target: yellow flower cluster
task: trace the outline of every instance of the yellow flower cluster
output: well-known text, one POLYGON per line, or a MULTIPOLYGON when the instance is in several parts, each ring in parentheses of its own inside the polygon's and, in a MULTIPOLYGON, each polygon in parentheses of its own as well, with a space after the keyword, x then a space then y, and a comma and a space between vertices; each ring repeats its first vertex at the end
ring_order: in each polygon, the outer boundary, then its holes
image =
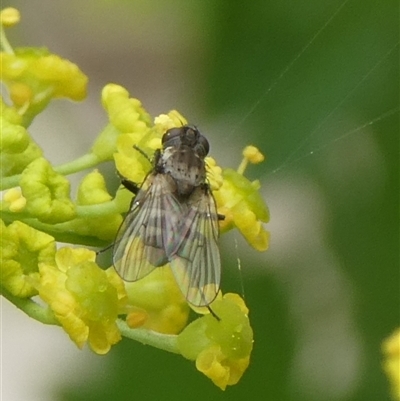
POLYGON ((0 220, 1 242, 0 267, 1 287, 13 295, 22 298, 28 298, 38 294, 49 306, 57 319, 74 342, 81 348, 87 340, 95 352, 102 354, 108 352, 111 345, 120 340, 120 334, 115 323, 119 313, 123 313, 127 299, 123 283, 112 267, 106 271, 101 270, 95 263, 95 253, 86 249, 78 248, 62 248, 56 251, 56 244, 53 237, 17 221, 7 226, 0 220))
MULTIPOLYGON (((104 271, 96 263, 96 254, 88 249, 64 247, 57 250, 56 242, 101 246, 114 239, 123 219, 121 214, 128 210, 133 195, 121 187, 112 195, 108 192, 104 178, 94 167, 105 161, 113 161, 120 176, 140 185, 151 170, 154 152, 161 147, 162 135, 170 128, 184 125, 188 122, 175 110, 152 119, 138 99, 130 98, 126 88, 113 84, 106 85, 102 93, 102 102, 110 121, 96 139, 88 153, 74 161, 55 167, 45 158, 41 149, 32 138, 27 129, 34 117, 46 107, 52 99, 63 97, 78 101, 86 96, 87 78, 76 65, 44 49, 32 48, 12 49, 4 35, 0 35, 3 50, 0 54, 3 81, 9 92, 10 105, 1 98, 0 185, 3 191, 0 203, 1 218, 0 287, 2 294, 11 300, 15 297, 29 303, 32 297, 39 296, 45 303, 44 309, 51 315, 52 323, 58 322, 80 349, 87 342, 96 353, 105 354, 121 337, 121 325, 118 316, 125 315, 129 327, 176 336, 178 351, 187 358, 196 361, 196 367, 222 389, 238 382, 249 363, 253 340, 247 309, 240 297, 233 294, 218 296, 211 306, 215 315, 208 313, 186 326, 190 309, 168 266, 158 268, 138 282, 124 284, 112 267, 104 271), (79 184, 76 196, 71 198, 69 181, 66 175, 91 168, 79 184)), ((260 183, 249 181, 243 174, 248 163, 260 163, 264 157, 255 147, 246 147, 238 171, 220 168, 212 157, 206 157, 207 178, 217 203, 219 213, 225 216, 220 226, 222 232, 237 227, 254 249, 265 250, 268 246, 268 234, 261 223, 269 220, 268 210, 258 191, 260 183)), ((17 10, 9 8, 0 13, 1 29, 16 24, 20 18, 17 10)))

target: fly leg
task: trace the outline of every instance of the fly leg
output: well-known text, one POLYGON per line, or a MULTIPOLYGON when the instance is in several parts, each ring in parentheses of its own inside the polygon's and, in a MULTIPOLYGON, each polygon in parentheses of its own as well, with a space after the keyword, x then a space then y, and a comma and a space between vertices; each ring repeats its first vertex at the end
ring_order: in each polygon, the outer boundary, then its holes
POLYGON ((218 321, 222 321, 221 320, 217 314, 216 316, 216 314, 211 308, 208 304, 207 307, 207 308, 212 316, 218 321))
POLYGON ((129 180, 124 177, 120 176, 121 180, 121 183, 124 187, 135 195, 137 195, 140 189, 140 188, 137 184, 132 181, 129 180))

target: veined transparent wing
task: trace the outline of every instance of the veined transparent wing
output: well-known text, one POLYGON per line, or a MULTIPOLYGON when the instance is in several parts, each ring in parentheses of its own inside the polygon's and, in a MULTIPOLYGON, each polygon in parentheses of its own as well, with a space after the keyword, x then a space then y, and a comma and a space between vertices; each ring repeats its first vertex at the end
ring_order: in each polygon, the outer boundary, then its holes
POLYGON ((182 219, 185 212, 173 194, 175 190, 175 183, 168 175, 160 174, 150 174, 146 180, 145 185, 146 189, 140 190, 133 204, 117 234, 113 255, 113 263, 118 274, 126 281, 136 281, 147 275, 155 268, 165 264, 169 261, 166 252, 166 248, 176 242, 177 233, 176 228, 182 219))
POLYGON ((184 220, 180 223, 179 230, 179 237, 174 249, 167 253, 173 273, 180 288, 188 301, 195 306, 205 306, 211 303, 217 295, 220 286, 221 266, 218 244, 219 228, 217 211, 215 201, 209 189, 205 187, 198 187, 192 195, 188 205, 188 211, 184 220))

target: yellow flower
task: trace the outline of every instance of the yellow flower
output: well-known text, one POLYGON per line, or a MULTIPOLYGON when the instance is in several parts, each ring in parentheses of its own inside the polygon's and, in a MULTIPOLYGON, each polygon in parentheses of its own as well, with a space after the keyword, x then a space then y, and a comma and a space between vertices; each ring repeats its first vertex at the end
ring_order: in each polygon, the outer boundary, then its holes
POLYGON ((39 279, 38 263, 46 263, 50 265, 54 262, 54 257, 56 249, 54 238, 42 232, 36 230, 16 220, 7 227, 0 219, 1 242, 0 255, 0 269, 1 285, 5 288, 12 294, 19 297, 30 297, 37 294, 37 291, 32 284, 32 279, 39 279))
POLYGON ((239 174, 243 175, 248 163, 254 164, 258 164, 264 161, 265 158, 263 154, 254 146, 250 145, 245 147, 242 153, 243 157, 243 159, 237 171, 238 171, 239 174))
POLYGON ((138 99, 130 98, 127 90, 120 86, 115 84, 108 84, 103 88, 102 95, 102 102, 103 106, 107 112, 110 122, 101 133, 91 148, 91 152, 99 158, 99 161, 112 160, 117 150, 117 142, 121 134, 128 134, 134 137, 134 143, 137 144, 142 137, 147 133, 151 124, 150 117, 143 107, 138 99))
POLYGON ((269 213, 264 201, 258 191, 260 186, 258 181, 251 182, 242 175, 235 171, 230 169, 224 169, 222 174, 223 178, 223 183, 221 187, 213 193, 217 203, 219 213, 225 216, 224 220, 220 222, 221 231, 227 231, 236 226, 248 242, 256 249, 260 251, 267 250, 269 243, 269 233, 263 227, 262 222, 269 222, 269 213))
MULTIPOLYGON (((126 121, 120 116, 119 124, 126 130, 130 127, 132 131, 127 131, 118 137, 117 144, 117 151, 114 155, 115 164, 120 175, 135 183, 141 184, 149 172, 152 168, 152 158, 156 150, 162 148, 161 140, 162 136, 169 128, 179 126, 187 121, 174 110, 166 115, 162 115, 156 118, 154 126, 149 121, 135 127, 133 122, 126 121)), ((136 106, 140 109, 136 114, 139 118, 143 113, 141 104, 136 102, 131 103, 130 107, 136 106)), ((130 100, 138 100, 136 99, 127 99, 130 100)))
MULTIPOLYGON (((124 177, 129 178, 132 173, 137 168, 148 171, 151 167, 147 158, 140 153, 143 152, 151 157, 156 149, 161 148, 161 138, 167 129, 183 125, 187 122, 177 111, 173 110, 168 113, 156 117, 153 124, 150 116, 143 107, 140 101, 134 98, 129 98, 129 92, 124 88, 115 84, 107 84, 102 91, 102 103, 108 114, 111 125, 122 135, 118 136, 117 152, 114 156, 118 170, 124 177), (133 146, 140 149, 134 149, 133 146)), ((143 173, 137 174, 143 178, 143 173)))
POLYGON ((113 268, 103 271, 95 263, 95 252, 85 249, 60 248, 56 254, 56 266, 43 263, 39 263, 40 281, 36 284, 41 298, 48 304, 63 327, 79 348, 83 348, 84 342, 88 342, 93 351, 99 354, 104 354, 108 352, 111 346, 120 340, 121 336, 116 324, 117 314, 123 312, 126 300, 126 294, 122 282, 116 274, 113 268))
POLYGON ((26 204, 26 198, 23 197, 20 188, 12 188, 4 194, 3 201, 4 199, 4 203, 2 203, 2 207, 4 204, 6 209, 7 209, 11 212, 20 212, 25 208, 26 204))
POLYGON ((55 98, 60 98, 65 97, 76 101, 83 100, 86 96, 88 78, 83 74, 75 64, 54 54, 50 54, 37 58, 29 67, 29 72, 41 83, 47 86, 52 92, 52 96, 55 98))
POLYGON ((186 119, 177 111, 176 110, 172 110, 167 114, 162 114, 158 116, 154 119, 154 124, 156 128, 160 133, 161 134, 165 133, 168 129, 182 126, 187 124, 188 123, 186 119))
POLYGON ((212 190, 213 191, 217 190, 223 185, 223 181, 222 168, 218 166, 214 158, 210 157, 206 157, 205 161, 206 161, 207 180, 209 185, 212 190))
POLYGON ((115 84, 108 84, 103 88, 102 95, 102 102, 104 107, 109 115, 110 123, 116 127, 121 133, 134 133, 146 131, 146 128, 150 126, 151 122, 150 116, 144 109, 140 101, 134 98, 129 98, 129 92, 124 88, 115 84))
MULTIPOLYGON (((15 49, 16 54, 11 54, 1 53, 0 58, 3 68, 2 80, 11 86, 10 96, 18 98, 21 96, 17 92, 22 90, 26 87, 30 89, 31 96, 26 97, 24 101, 35 102, 42 101, 42 97, 66 97, 72 100, 82 100, 86 95, 87 78, 79 69, 76 65, 67 60, 63 59, 56 55, 50 53, 44 48, 23 48, 19 49, 15 49), (16 82, 19 86, 13 87, 16 82)), ((19 101, 17 106, 21 106, 19 101)))
POLYGON ((218 316, 218 320, 210 314, 203 316, 190 324, 178 335, 178 346, 183 356, 196 362, 196 368, 208 377, 219 387, 224 391, 228 385, 234 385, 239 381, 244 372, 248 367, 253 344, 253 334, 248 317, 248 310, 243 301, 237 294, 225 294, 222 299, 214 301, 211 305, 212 311, 218 316))
POLYGON ((20 14, 18 10, 12 7, 8 7, 1 10, 0 15, 0 20, 1 24, 5 27, 11 27, 17 24, 20 20, 20 14))
POLYGON ((133 328, 140 327, 166 334, 175 334, 181 331, 185 327, 189 313, 189 308, 187 303, 176 283, 175 279, 169 266, 166 266, 157 268, 150 274, 138 281, 125 284, 128 295, 128 311, 127 322, 129 326, 133 328))
POLYGON ((24 118, 24 126, 29 125, 33 118, 44 109, 53 98, 60 98, 65 97, 77 101, 85 99, 88 79, 79 69, 75 64, 54 54, 49 53, 48 49, 42 48, 18 48, 11 52, 4 52, 0 53, 0 61, 2 68, 2 80, 8 88, 9 96, 14 106, 24 118))
POLYGON ((382 347, 385 359, 383 365, 384 370, 386 373, 391 383, 393 400, 400 400, 400 327, 394 333, 383 342, 382 347))
POLYGON ((118 85, 110 84, 105 86, 102 92, 102 99, 103 105, 109 115, 110 125, 104 135, 97 141, 92 149, 93 153, 103 155, 107 151, 107 157, 111 149, 112 151, 116 166, 120 175, 136 183, 141 183, 152 166, 148 159, 153 155, 154 151, 161 146, 161 134, 152 126, 150 117, 143 107, 140 101, 134 98, 129 98, 129 94, 126 89, 118 85), (114 143, 110 146, 111 139, 114 143), (142 154, 148 154, 147 158, 142 154))
POLYGON ((214 383, 216 385, 224 391, 228 385, 233 385, 237 384, 249 364, 250 358, 246 357, 232 360, 228 359, 221 350, 221 346, 214 345, 202 351, 198 356, 196 360, 196 368, 201 372, 211 379, 214 383))
POLYGON ((151 150, 147 145, 148 139, 143 140, 144 137, 149 137, 148 133, 152 131, 147 131, 144 135, 140 137, 136 134, 124 134, 118 137, 117 146, 117 151, 114 155, 115 164, 118 171, 121 176, 128 179, 133 182, 140 184, 144 179, 152 167, 151 162, 136 148, 133 147, 136 146, 143 152, 149 151, 149 157, 152 157, 154 150, 151 150))

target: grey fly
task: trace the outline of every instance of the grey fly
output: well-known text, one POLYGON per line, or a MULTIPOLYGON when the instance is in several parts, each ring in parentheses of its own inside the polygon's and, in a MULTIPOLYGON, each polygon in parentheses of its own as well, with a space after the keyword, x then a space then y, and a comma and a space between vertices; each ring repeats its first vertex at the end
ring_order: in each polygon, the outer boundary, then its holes
POLYGON ((162 137, 162 149, 156 151, 153 163, 153 169, 146 178, 138 191, 134 183, 122 179, 123 184, 133 192, 138 192, 131 204, 130 209, 118 232, 113 253, 113 260, 116 271, 125 281, 136 281, 146 276, 154 269, 169 263, 177 283, 188 302, 195 306, 208 306, 214 299, 219 291, 221 271, 220 255, 218 245, 219 227, 218 220, 224 217, 218 215, 215 202, 206 179, 205 158, 209 151, 209 142, 193 125, 187 125, 170 129, 162 137))

